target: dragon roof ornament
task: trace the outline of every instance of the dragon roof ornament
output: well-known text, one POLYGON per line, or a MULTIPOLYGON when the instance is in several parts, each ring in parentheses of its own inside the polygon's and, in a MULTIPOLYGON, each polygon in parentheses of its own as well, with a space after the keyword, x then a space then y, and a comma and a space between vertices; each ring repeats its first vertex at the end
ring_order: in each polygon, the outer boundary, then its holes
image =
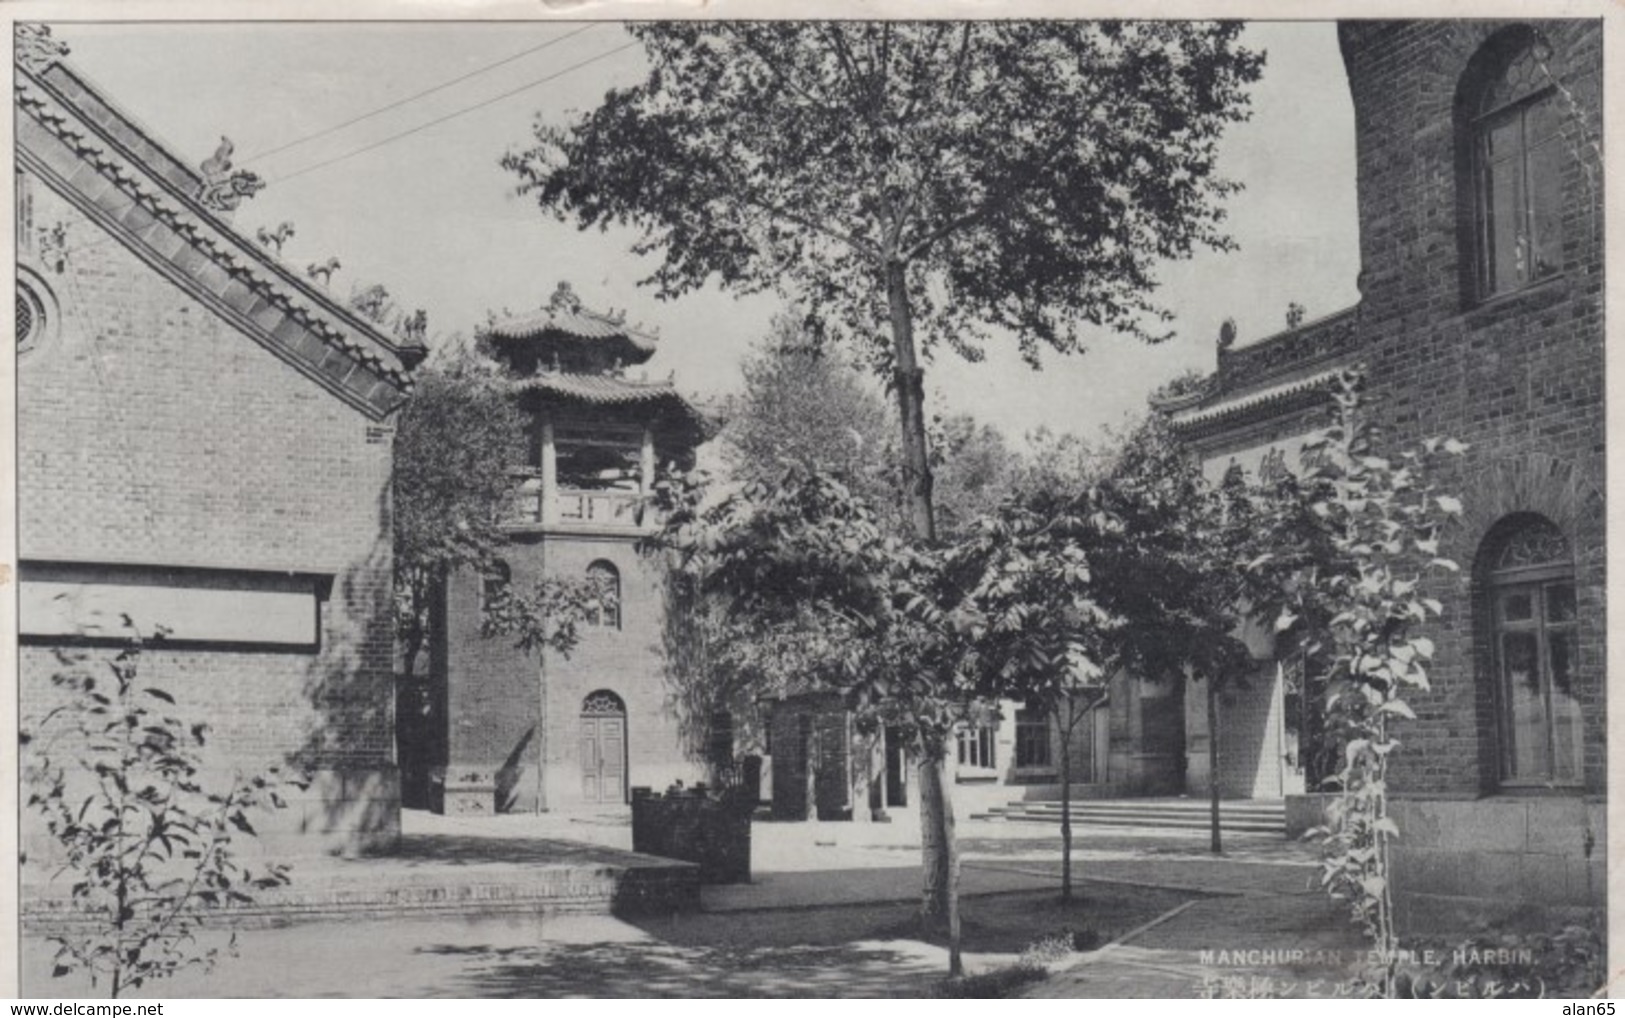
POLYGON ((37 73, 54 63, 58 62, 69 53, 69 46, 64 42, 53 38, 50 26, 38 23, 20 22, 15 27, 14 45, 15 59, 18 66, 30 72, 37 73))
POLYGON ((232 212, 246 199, 251 197, 266 186, 265 181, 253 172, 245 170, 233 170, 232 155, 235 147, 229 138, 222 136, 220 144, 213 155, 200 164, 202 183, 196 199, 205 207, 216 212, 232 212))

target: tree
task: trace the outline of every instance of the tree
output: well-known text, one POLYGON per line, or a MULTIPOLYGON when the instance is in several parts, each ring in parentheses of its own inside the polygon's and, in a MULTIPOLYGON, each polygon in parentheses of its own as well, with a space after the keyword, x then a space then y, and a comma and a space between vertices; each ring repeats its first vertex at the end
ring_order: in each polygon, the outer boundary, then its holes
POLYGON ((1045 492, 1009 501, 954 553, 975 560, 980 577, 970 596, 976 612, 973 634, 977 649, 978 693, 987 699, 1016 698, 1041 707, 1047 719, 1054 722, 1061 744, 1060 774, 1062 789, 1062 897, 1072 896, 1070 783, 1072 738, 1077 726, 1104 697, 1109 674, 1103 669, 1106 633, 1121 623, 1100 606, 1086 548, 1098 542, 1095 536, 1116 524, 1098 513, 1091 491, 1073 494, 1045 492))
MULTIPOLYGON (((967 560, 887 535, 871 507, 834 478, 793 465, 774 481, 755 480, 719 494, 696 477, 672 477, 659 486, 664 528, 654 541, 699 591, 717 598, 721 628, 709 660, 724 673, 799 691, 837 691, 867 732, 890 726, 940 761, 956 726, 968 720, 976 694, 970 665, 974 651, 965 599, 974 576, 967 560)), ((928 931, 946 923, 952 975, 961 971, 951 809, 947 814, 947 855, 940 881, 927 880, 922 895, 922 919, 928 931)), ((922 783, 942 773, 921 768, 922 783)), ((931 790, 948 805, 947 787, 931 790)))
POLYGON ((1396 725, 1417 718, 1406 697, 1427 690, 1436 645, 1418 630, 1443 613, 1442 603, 1426 593, 1430 578, 1454 575, 1460 566, 1439 554, 1441 534, 1464 507, 1457 496, 1440 494, 1428 476, 1432 462, 1467 451, 1457 440, 1435 438, 1391 456, 1380 455, 1376 422, 1361 413, 1360 375, 1351 371, 1340 378, 1333 426, 1303 445, 1302 482, 1282 487, 1278 509, 1301 538, 1279 549, 1292 566, 1291 573, 1273 572, 1281 583, 1276 631, 1300 633, 1325 696, 1330 725, 1341 747, 1339 771, 1327 782, 1340 792, 1320 833, 1328 846, 1321 881, 1333 897, 1348 902, 1355 919, 1372 939, 1382 995, 1393 997, 1399 955, 1390 878, 1389 844, 1400 832, 1388 813, 1388 770, 1398 743, 1396 725))
POLYGON ((931 437, 934 502, 939 531, 949 539, 965 532, 980 517, 992 511, 1008 494, 1018 457, 1006 442, 1003 434, 994 425, 979 423, 968 413, 954 413, 939 419, 931 437))
POLYGON ((612 581, 602 577, 562 578, 549 576, 538 580, 528 589, 516 589, 510 581, 495 585, 486 598, 482 614, 481 631, 484 637, 512 636, 516 649, 528 654, 552 651, 567 658, 580 643, 580 627, 593 615, 618 608, 612 581))
MULTIPOLYGON (((651 280, 668 297, 717 281, 738 292, 780 291, 794 302, 808 336, 847 340, 881 376, 898 399, 906 519, 913 535, 927 547, 937 539, 925 418, 923 358, 943 343, 974 360, 996 331, 1010 334, 1035 366, 1043 348, 1079 352, 1085 325, 1154 340, 1168 315, 1148 300, 1157 261, 1188 256, 1197 246, 1224 248, 1219 200, 1237 187, 1213 174, 1221 130, 1245 116, 1245 87, 1259 77, 1263 57, 1238 46, 1238 23, 965 21, 952 23, 820 22, 657 23, 632 26, 652 65, 642 83, 608 92, 600 106, 567 125, 539 124, 534 148, 505 155, 503 163, 542 207, 587 227, 626 223, 641 231, 633 250, 664 255, 651 280)), ((919 742, 924 873, 945 888, 951 852, 941 770, 947 731, 933 731, 919 742)), ((946 891, 928 895, 928 909, 948 910, 946 891)))
MULTIPOLYGON (((809 471, 839 482, 875 511, 877 525, 890 534, 902 529, 894 436, 885 402, 854 364, 808 342, 794 319, 781 315, 742 364, 744 386, 726 401, 718 442, 724 459, 715 480, 717 487, 775 483, 790 469, 809 471)), ((805 629, 794 625, 745 625, 697 573, 699 562, 669 562, 664 570, 664 662, 668 685, 677 693, 679 726, 689 750, 697 756, 710 748, 712 719, 726 713, 734 738, 747 747, 762 744, 761 703, 795 693, 800 676, 807 675, 805 629)))
POLYGON ((1010 500, 954 553, 979 559, 981 576, 972 596, 978 615, 977 650, 981 696, 1024 699, 1044 707, 1062 741, 1063 896, 1071 896, 1070 745, 1073 733, 1104 697, 1109 677, 1126 672, 1152 682, 1183 682, 1190 671, 1209 677, 1209 687, 1241 672, 1248 656, 1235 634, 1239 613, 1235 588, 1244 561, 1220 539, 1214 491, 1154 419, 1129 432, 1114 449, 1089 452, 1066 440, 1047 444, 1067 454, 1028 467, 1010 500))
POLYGON ((495 367, 462 347, 455 347, 418 371, 413 395, 399 414, 394 452, 393 521, 397 632, 404 654, 406 675, 415 674, 416 660, 426 650, 430 632, 429 614, 437 588, 454 569, 466 566, 485 570, 494 560, 505 538, 500 525, 510 486, 510 468, 521 460, 524 421, 495 367))
MULTIPOLYGON (((1249 619, 1269 602, 1272 589, 1266 584, 1279 574, 1259 569, 1254 563, 1273 560, 1269 549, 1282 538, 1264 526, 1265 515, 1260 511, 1260 490, 1238 466, 1232 466, 1216 488, 1207 488, 1194 507, 1196 526, 1189 551, 1195 575, 1191 578, 1210 613, 1207 625, 1226 626, 1233 638, 1249 624, 1249 619)), ((1220 706, 1225 687, 1246 688, 1246 675, 1253 665, 1252 654, 1241 642, 1232 643, 1226 660, 1207 660, 1203 666, 1190 668, 1189 676, 1202 683, 1208 735, 1208 773, 1210 848, 1214 855, 1223 853, 1221 799, 1223 713, 1220 706)))
MULTIPOLYGON (((729 403, 722 439, 732 452, 729 474, 735 478, 774 479, 789 465, 796 464, 839 480, 870 505, 887 532, 906 533, 896 436, 885 403, 856 367, 809 340, 792 317, 779 316, 771 333, 743 364, 744 388, 729 403)), ((952 413, 933 420, 929 435, 939 529, 961 530, 1004 498, 1017 458, 998 429, 964 413, 952 413)))
POLYGON ((146 642, 126 615, 124 646, 109 660, 60 652, 63 669, 52 677, 61 698, 46 715, 26 725, 19 733, 28 809, 39 815, 74 880, 69 891, 74 904, 91 918, 49 936, 57 945, 53 976, 86 970, 94 986, 106 978, 111 997, 190 967, 211 968, 221 949, 201 947, 197 939, 210 911, 253 901, 253 892, 287 885, 288 867, 270 862, 257 870, 241 862, 236 852, 242 840, 257 837, 251 818, 259 811, 283 808, 282 788, 302 784, 273 765, 256 774, 234 773, 224 786, 208 787, 202 757, 208 726, 182 720, 173 695, 156 686, 138 686, 140 658, 146 642))
POLYGON ((719 437, 730 452, 729 475, 736 480, 776 480, 789 465, 796 465, 837 479, 881 513, 899 502, 894 440, 884 402, 854 367, 810 342, 793 319, 781 315, 742 365, 744 388, 727 402, 727 423, 719 437))

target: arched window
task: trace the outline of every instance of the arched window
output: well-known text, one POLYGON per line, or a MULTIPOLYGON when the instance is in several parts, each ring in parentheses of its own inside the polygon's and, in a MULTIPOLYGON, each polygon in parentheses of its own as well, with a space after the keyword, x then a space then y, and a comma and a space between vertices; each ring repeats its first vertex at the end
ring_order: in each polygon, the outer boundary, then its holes
POLYGON ((1523 287, 1555 274, 1561 270, 1561 179, 1564 159, 1560 112, 1551 65, 1552 49, 1537 32, 1517 26, 1494 35, 1471 61, 1458 94, 1458 110, 1467 151, 1464 163, 1470 174, 1463 189, 1472 195, 1471 234, 1474 296, 1480 300, 1523 287))
POLYGON ((624 702, 617 694, 609 690, 601 689, 591 693, 584 698, 581 712, 583 717, 624 717, 626 713, 624 702))
POLYGON ((55 296, 40 275, 23 266, 18 266, 15 293, 16 334, 15 352, 20 358, 43 345, 57 329, 57 307, 55 296))
POLYGON ((598 560, 589 565, 587 572, 588 581, 596 589, 597 601, 587 609, 586 623, 591 626, 619 630, 621 623, 621 589, 618 569, 610 561, 598 560))
POLYGON ((1488 598, 1487 622, 1492 632, 1493 675, 1499 727, 1500 780, 1503 785, 1579 784, 1583 778, 1583 719, 1576 691, 1577 619, 1573 561, 1568 541, 1554 524, 1539 515, 1521 514, 1505 520, 1494 529, 1481 552, 1488 598))

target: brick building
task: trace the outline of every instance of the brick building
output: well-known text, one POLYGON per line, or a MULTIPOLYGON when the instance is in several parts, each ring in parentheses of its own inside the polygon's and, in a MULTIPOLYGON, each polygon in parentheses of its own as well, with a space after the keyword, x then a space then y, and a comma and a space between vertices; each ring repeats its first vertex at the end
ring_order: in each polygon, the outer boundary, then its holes
MULTIPOLYGON (((1010 699, 986 706, 975 723, 960 725, 945 764, 945 776, 957 785, 956 798, 970 813, 1011 802, 1060 799, 1062 768, 1068 767, 1073 800, 1161 796, 1180 793, 1185 785, 1183 690, 1175 684, 1147 682, 1125 673, 1113 677, 1103 695, 1090 694, 1076 707, 1064 754, 1062 736, 1050 714, 1010 699)), ((895 731, 863 734, 838 693, 797 694, 766 705, 773 813, 777 819, 867 819, 878 813, 914 806, 911 777, 913 759, 895 731)))
MULTIPOLYGON (((113 654, 121 611, 148 632, 167 625, 174 635, 141 657, 141 678, 174 694, 184 712, 208 721, 213 775, 292 762, 311 770, 315 782, 262 830, 267 847, 280 852, 389 845, 398 831, 398 795, 392 748, 390 472, 393 410, 404 400, 421 345, 379 333, 232 225, 234 208, 261 186, 254 174, 231 170, 228 146, 197 168, 168 149, 62 61, 65 49, 41 27, 18 28, 15 96, 21 713, 36 720, 50 707, 59 648, 77 644, 93 655, 113 654)), ((24 845, 40 837, 25 815, 24 845)))
POLYGON ((1465 911, 1601 906, 1604 892, 1605 695, 1603 206, 1602 201, 1602 30, 1599 22, 1363 21, 1340 24, 1339 36, 1356 116, 1360 239, 1363 268, 1356 307, 1248 345, 1221 343, 1218 368, 1207 384, 1162 407, 1215 473, 1233 461, 1255 468, 1288 452, 1320 417, 1331 370, 1362 364, 1373 409, 1395 446, 1446 434, 1470 443, 1470 453, 1439 481, 1466 503, 1466 519, 1446 537, 1442 551, 1464 566, 1458 581, 1434 584, 1447 612, 1432 634, 1439 650, 1430 692, 1411 699, 1419 718, 1406 724, 1396 768, 1396 887, 1406 923, 1420 926, 1465 911))
POLYGON ((664 787, 703 778, 702 752, 666 682, 664 640, 665 586, 659 564, 639 552, 637 542, 654 528, 644 503, 659 464, 691 465, 700 419, 671 382, 635 381, 623 369, 646 362, 656 351, 656 336, 588 308, 562 283, 548 304, 533 312, 493 323, 487 334, 493 354, 511 373, 513 394, 529 422, 527 462, 515 465, 518 482, 500 577, 525 590, 544 576, 596 578, 616 591, 616 607, 593 613, 572 653, 528 655, 506 639, 481 635, 482 601, 490 578, 467 568, 446 582, 431 657, 431 725, 411 751, 411 766, 432 771, 444 784, 441 805, 448 812, 564 810, 624 803, 632 786, 664 787))

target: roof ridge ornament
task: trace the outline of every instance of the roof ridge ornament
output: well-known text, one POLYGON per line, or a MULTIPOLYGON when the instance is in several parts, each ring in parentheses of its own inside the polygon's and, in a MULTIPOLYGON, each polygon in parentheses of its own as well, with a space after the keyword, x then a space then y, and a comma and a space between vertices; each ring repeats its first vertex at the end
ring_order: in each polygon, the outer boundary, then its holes
POLYGON ((332 274, 342 267, 340 260, 336 257, 331 257, 324 263, 312 263, 306 267, 306 275, 313 280, 319 279, 323 286, 329 286, 332 274))
POLYGON ((247 198, 251 197, 266 186, 265 181, 253 172, 245 170, 233 171, 232 154, 235 147, 228 137, 222 136, 220 144, 213 155, 199 164, 203 180, 196 198, 204 207, 217 212, 232 212, 247 198))
POLYGON ((396 323, 395 331, 398 336, 407 341, 421 345, 426 341, 427 329, 427 314, 426 309, 419 309, 415 310, 409 317, 403 313, 396 323))
POLYGON ((278 225, 274 231, 269 231, 264 227, 259 228, 256 235, 259 242, 268 249, 274 247, 276 255, 280 257, 284 243, 296 235, 293 223, 285 220, 278 225))
POLYGON ((582 303, 580 299, 575 293, 570 283, 566 281, 560 281, 550 299, 548 305, 549 309, 556 312, 563 311, 577 314, 582 308, 582 303))
POLYGON ((32 22, 22 22, 15 25, 14 52, 17 65, 30 73, 39 74, 53 64, 57 63, 70 52, 68 44, 52 37, 52 31, 49 25, 32 22))

